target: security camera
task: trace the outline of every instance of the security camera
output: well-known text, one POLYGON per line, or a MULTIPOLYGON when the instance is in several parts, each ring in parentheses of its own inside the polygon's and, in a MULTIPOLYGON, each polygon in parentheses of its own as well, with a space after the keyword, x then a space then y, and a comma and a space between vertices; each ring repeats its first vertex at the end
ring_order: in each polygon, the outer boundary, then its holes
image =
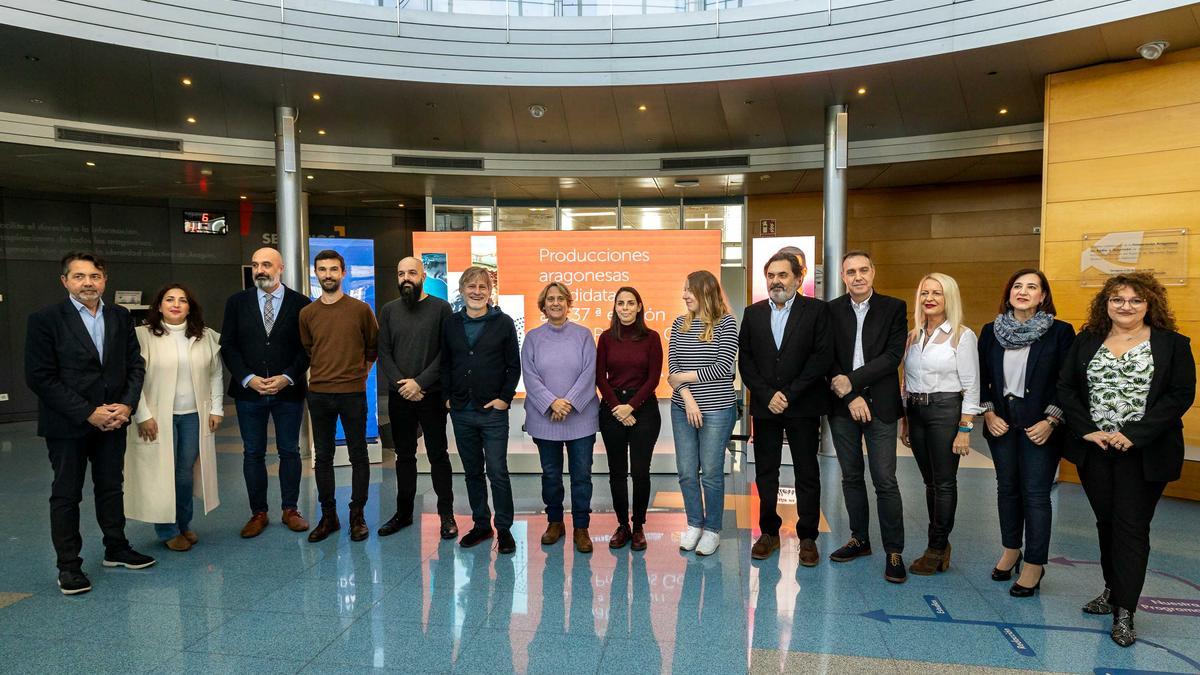
POLYGON ((1164 52, 1170 43, 1163 40, 1156 40, 1140 45, 1137 50, 1138 54, 1144 59, 1153 61, 1159 58, 1164 52))
POLYGON ((546 106, 539 104, 533 104, 528 107, 529 114, 534 118, 538 119, 542 118, 546 112, 546 106))

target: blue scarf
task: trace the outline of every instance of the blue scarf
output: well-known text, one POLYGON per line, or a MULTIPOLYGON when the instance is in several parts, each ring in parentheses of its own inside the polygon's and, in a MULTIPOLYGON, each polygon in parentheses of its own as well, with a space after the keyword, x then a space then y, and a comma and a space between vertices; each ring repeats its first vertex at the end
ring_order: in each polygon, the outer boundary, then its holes
POLYGON ((1039 311, 1035 315, 1025 322, 1016 321, 1014 314, 1011 310, 997 316, 993 323, 994 334, 999 344, 1006 350, 1023 348, 1040 339, 1049 329, 1053 325, 1054 315, 1039 311))

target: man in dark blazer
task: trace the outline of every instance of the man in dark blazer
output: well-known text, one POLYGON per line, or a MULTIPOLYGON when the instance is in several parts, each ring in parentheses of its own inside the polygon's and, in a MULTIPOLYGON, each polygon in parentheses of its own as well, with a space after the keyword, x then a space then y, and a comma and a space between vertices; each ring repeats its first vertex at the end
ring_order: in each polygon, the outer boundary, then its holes
POLYGON ((902 583, 908 578, 902 555, 904 544, 903 507, 896 477, 897 422, 903 414, 898 371, 905 350, 907 327, 907 304, 902 300, 876 293, 873 288, 875 269, 869 252, 851 251, 842 256, 841 275, 848 292, 829 303, 835 348, 834 359, 830 373, 833 397, 829 426, 842 474, 842 487, 851 529, 849 542, 829 556, 834 562, 845 562, 871 554, 869 505, 864 477, 863 442, 865 438, 869 467, 878 503, 881 537, 887 557, 884 576, 889 582, 902 583))
POLYGON ((765 559, 780 547, 779 530, 782 523, 777 506, 783 439, 786 432, 795 472, 800 564, 811 567, 818 563, 817 538, 820 513, 820 480, 818 459, 820 419, 828 410, 827 377, 833 351, 829 329, 828 310, 824 302, 799 294, 807 269, 803 257, 782 250, 770 258, 764 268, 770 298, 745 308, 739 339, 739 365, 742 379, 749 390, 756 464, 756 483, 759 494, 761 536, 751 549, 753 559, 765 559))
POLYGON ((127 427, 139 401, 145 370, 130 313, 122 307, 102 301, 107 278, 104 260, 88 253, 70 253, 63 257, 61 280, 70 298, 29 315, 26 342, 25 372, 27 385, 39 399, 38 435, 45 438, 54 475, 50 500, 51 537, 57 554, 58 583, 63 595, 86 593, 92 586, 82 570, 79 504, 89 460, 92 466, 96 517, 102 531, 105 550, 103 566, 139 569, 155 564, 155 559, 133 551, 124 534, 123 469, 127 427))
POLYGON ((232 375, 228 392, 235 401, 238 423, 244 446, 243 468, 252 516, 240 532, 243 538, 256 537, 268 524, 266 454, 268 418, 274 418, 279 465, 282 522, 295 532, 305 531, 310 527, 297 508, 301 470, 299 435, 304 409, 308 357, 300 342, 299 311, 311 302, 309 298, 284 286, 281 279, 284 266, 280 253, 272 248, 261 248, 253 254, 251 264, 255 287, 234 294, 227 300, 220 342, 222 359, 232 375))

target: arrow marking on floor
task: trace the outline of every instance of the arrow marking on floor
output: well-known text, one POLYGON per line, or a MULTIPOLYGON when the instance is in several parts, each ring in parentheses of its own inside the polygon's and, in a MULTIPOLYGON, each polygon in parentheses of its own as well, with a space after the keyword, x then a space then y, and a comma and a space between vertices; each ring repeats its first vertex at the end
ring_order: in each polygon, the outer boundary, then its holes
MULTIPOLYGON (((1013 640, 1015 629, 1023 628, 1066 632, 1089 633, 1108 636, 1110 631, 1106 629, 1066 626, 1013 623, 997 621, 958 619, 935 616, 920 616, 889 614, 884 608, 861 613, 860 616, 889 624, 893 621, 914 621, 984 626, 995 628, 1005 635, 1006 640, 1021 654, 1033 656, 1033 652, 1025 644, 1023 649, 1013 640), (1012 631, 1012 635, 1006 634, 1005 629, 1012 631)), ((1148 645, 1162 650, 1180 659, 1200 672, 1200 662, 1166 646, 1139 637, 1138 643, 1148 645)), ((928 603, 930 598, 937 600, 935 596, 925 596, 928 603)))

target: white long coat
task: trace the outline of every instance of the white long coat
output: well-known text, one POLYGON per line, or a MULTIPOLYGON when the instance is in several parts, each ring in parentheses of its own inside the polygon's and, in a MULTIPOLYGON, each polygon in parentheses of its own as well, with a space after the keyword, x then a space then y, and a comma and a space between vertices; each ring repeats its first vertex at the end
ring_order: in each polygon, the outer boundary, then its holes
MULTIPOLYGON (((135 331, 147 368, 139 405, 128 431, 124 468, 124 504, 126 517, 150 523, 174 523, 176 519, 173 413, 178 367, 178 350, 170 333, 155 337, 146 326, 138 326, 135 331), (159 424, 156 441, 146 442, 138 436, 137 425, 152 418, 159 424)), ((219 333, 207 328, 200 338, 189 338, 189 365, 200 430, 199 456, 195 466, 194 494, 203 498, 205 515, 219 505, 214 434, 209 431, 209 414, 223 415, 222 363, 219 357, 219 333)))

